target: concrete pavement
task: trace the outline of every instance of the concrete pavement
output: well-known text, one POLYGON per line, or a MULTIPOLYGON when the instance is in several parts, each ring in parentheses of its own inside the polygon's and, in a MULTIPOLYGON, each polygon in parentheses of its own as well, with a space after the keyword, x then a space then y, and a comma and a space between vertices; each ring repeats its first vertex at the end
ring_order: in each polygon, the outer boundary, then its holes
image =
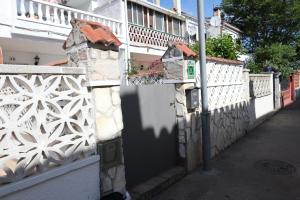
POLYGON ((270 119, 249 133, 211 161, 213 169, 211 172, 207 173, 197 170, 180 181, 158 196, 153 198, 156 200, 300 200, 300 100, 292 105, 282 110, 270 119))

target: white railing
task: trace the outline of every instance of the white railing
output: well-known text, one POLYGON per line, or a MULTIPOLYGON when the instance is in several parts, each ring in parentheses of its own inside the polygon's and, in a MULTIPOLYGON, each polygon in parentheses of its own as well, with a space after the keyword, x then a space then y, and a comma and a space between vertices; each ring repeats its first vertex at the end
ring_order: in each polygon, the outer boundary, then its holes
POLYGON ((131 44, 136 45, 143 46, 151 46, 155 47, 166 48, 168 44, 168 42, 176 42, 184 42, 184 38, 180 36, 170 34, 156 30, 151 29, 133 24, 129 24, 129 35, 131 44))
POLYGON ((90 94, 84 84, 86 79, 85 70, 81 68, 70 68, 39 66, 26 66, 0 65, 0 144, 0 185, 17 181, 34 174, 42 173, 55 167, 64 165, 91 156, 96 153, 95 146, 95 129, 93 116, 92 112, 93 108, 90 94))
POLYGON ((43 23, 71 28, 70 21, 73 18, 88 20, 98 22, 111 28, 114 34, 120 37, 122 36, 122 22, 117 20, 105 17, 91 13, 56 4, 41 0, 16 0, 17 6, 17 13, 18 18, 34 21, 38 22, 43 23))
POLYGON ((271 85, 272 76, 269 75, 271 74, 250 74, 249 77, 250 82, 249 85, 250 93, 250 97, 255 98, 257 98, 270 95, 272 94, 271 87, 270 83, 271 85))

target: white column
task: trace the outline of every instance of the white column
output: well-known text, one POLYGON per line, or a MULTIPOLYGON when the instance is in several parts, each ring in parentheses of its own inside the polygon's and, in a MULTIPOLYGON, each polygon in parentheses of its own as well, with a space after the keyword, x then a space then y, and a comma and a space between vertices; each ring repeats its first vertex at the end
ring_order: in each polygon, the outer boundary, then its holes
POLYGON ((46 21, 50 22, 51 21, 50 10, 50 6, 48 5, 46 5, 45 9, 46 7, 45 12, 46 21))
POLYGON ((70 25, 71 17, 71 13, 72 15, 71 11, 68 11, 68 14, 67 25, 70 25))
POLYGON ((60 9, 60 20, 62 25, 63 25, 67 24, 65 22, 64 9, 60 9))
POLYGON ((33 2, 31 1, 29 1, 29 10, 30 18, 34 18, 34 11, 33 2))
POLYGON ((174 7, 177 11, 177 13, 181 15, 181 0, 173 0, 173 9, 174 7))
POLYGON ((18 1, 20 2, 20 8, 21 16, 24 17, 25 17, 26 13, 25 5, 25 1, 23 0, 18 1))
POLYGON ((42 21, 43 21, 43 17, 42 4, 40 3, 38 3, 38 8, 37 6, 38 10, 37 14, 38 13, 39 20, 42 21))

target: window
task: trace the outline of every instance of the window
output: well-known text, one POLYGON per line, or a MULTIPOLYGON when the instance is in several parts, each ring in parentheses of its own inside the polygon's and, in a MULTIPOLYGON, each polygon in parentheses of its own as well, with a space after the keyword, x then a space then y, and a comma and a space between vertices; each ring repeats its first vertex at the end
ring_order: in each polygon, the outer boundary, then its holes
POLYGON ((148 27, 148 19, 147 15, 148 11, 146 7, 144 7, 144 26, 147 27, 148 27))
POLYGON ((136 24, 143 26, 144 22, 143 24, 143 7, 140 5, 134 4, 136 3, 131 3, 129 2, 127 7, 128 17, 128 22, 136 24))
POLYGON ((136 24, 137 24, 137 5, 136 4, 132 4, 133 16, 133 23, 136 24))
POLYGON ((141 5, 137 5, 137 11, 138 25, 143 25, 143 7, 141 5))
POLYGON ((173 18, 173 34, 177 35, 181 35, 180 22, 178 19, 173 18))
POLYGON ((156 30, 163 31, 164 31, 164 15, 160 13, 156 12, 156 16, 155 14, 156 18, 156 30))
POLYGON ((172 34, 172 17, 168 16, 168 33, 172 34))
POLYGON ((153 29, 154 27, 154 14, 153 10, 150 10, 149 8, 149 28, 153 29))
POLYGON ((132 17, 132 6, 131 2, 128 2, 127 9, 128 18, 128 22, 132 23, 133 22, 132 17))

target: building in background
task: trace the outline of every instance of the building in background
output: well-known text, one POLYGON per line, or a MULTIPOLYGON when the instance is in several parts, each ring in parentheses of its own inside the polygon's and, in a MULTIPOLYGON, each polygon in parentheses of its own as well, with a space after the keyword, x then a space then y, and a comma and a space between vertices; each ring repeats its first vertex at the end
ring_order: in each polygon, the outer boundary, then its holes
POLYGON ((169 10, 160 6, 160 0, 155 0, 154 3, 144 0, 127 0, 127 6, 128 31, 129 37, 129 55, 131 64, 141 68, 148 68, 154 62, 160 59, 166 50, 169 42, 183 42, 186 28, 185 21, 185 17, 181 13, 181 0, 173 0, 173 10, 169 10))
MULTIPOLYGON (((227 34, 232 36, 232 38, 236 40, 240 38, 241 34, 241 30, 234 26, 224 21, 220 8, 216 7, 215 9, 214 7, 214 14, 212 17, 206 18, 206 22, 205 26, 206 30, 206 37, 216 37, 220 36, 224 34, 227 34)), ((198 40, 198 24, 197 17, 187 14, 189 13, 182 12, 182 15, 186 17, 186 28, 189 40, 189 43, 193 43, 198 40)))
MULTIPOLYGON (((69 0, 49 0, 45 1, 27 0, 12 0, 3 2, 0 8, 0 46, 2 47, 4 56, 4 63, 9 64, 45 64, 57 60, 65 60, 66 56, 62 46, 71 30, 70 19, 77 18, 99 22, 110 27, 122 42, 125 43, 126 37, 125 21, 123 16, 125 16, 125 3, 121 0, 69 0)), ((120 47, 125 51, 125 45, 120 47)))

